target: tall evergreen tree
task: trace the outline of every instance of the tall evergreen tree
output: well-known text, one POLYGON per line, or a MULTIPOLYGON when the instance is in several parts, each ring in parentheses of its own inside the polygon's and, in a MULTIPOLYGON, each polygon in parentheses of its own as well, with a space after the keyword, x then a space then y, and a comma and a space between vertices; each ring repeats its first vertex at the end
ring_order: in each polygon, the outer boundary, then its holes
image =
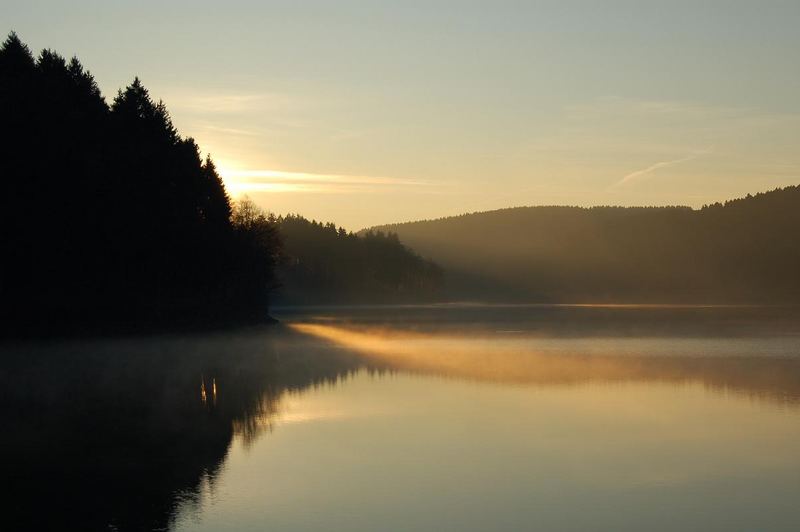
POLYGON ((54 51, 43 50, 37 60, 13 32, 0 47, 0 110, 3 127, 2 217, 0 227, 4 257, 0 295, 3 301, 2 318, 5 327, 24 325, 32 329, 103 323, 156 323, 266 315, 275 251, 258 246, 276 246, 278 241, 246 236, 246 232, 231 225, 231 204, 210 156, 203 160, 194 139, 180 137, 163 102, 155 102, 138 77, 107 106, 92 76, 75 57, 68 61, 54 51), (258 275, 237 275, 244 264, 258 275))

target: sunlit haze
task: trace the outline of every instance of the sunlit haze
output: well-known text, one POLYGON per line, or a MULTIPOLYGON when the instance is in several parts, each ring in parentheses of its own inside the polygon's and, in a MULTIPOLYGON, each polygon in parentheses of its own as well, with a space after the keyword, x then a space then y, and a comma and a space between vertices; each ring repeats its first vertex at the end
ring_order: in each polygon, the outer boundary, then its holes
POLYGON ((194 137, 204 152, 211 152, 232 196, 247 194, 260 205, 279 214, 293 212, 357 229, 372 225, 520 205, 678 204, 695 206, 796 183, 800 174, 800 123, 798 51, 800 47, 800 2, 443 2, 141 2, 137 3, 11 1, 0 4, 0 19, 37 52, 46 47, 77 57, 92 70, 108 101, 137 74, 154 97, 165 101, 181 134, 194 137))

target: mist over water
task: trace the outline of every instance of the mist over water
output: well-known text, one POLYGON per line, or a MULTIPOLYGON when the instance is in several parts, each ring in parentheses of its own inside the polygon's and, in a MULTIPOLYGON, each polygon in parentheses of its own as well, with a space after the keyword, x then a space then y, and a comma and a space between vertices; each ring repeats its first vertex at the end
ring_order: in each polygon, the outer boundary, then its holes
POLYGON ((9 430, 3 442, 9 477, 21 489, 5 498, 11 522, 44 528, 66 523, 78 529, 263 530, 521 530, 792 530, 800 517, 796 504, 800 491, 800 321, 791 307, 736 307, 431 305, 427 306, 278 308, 281 325, 210 334, 22 343, 4 345, 2 416, 9 430))

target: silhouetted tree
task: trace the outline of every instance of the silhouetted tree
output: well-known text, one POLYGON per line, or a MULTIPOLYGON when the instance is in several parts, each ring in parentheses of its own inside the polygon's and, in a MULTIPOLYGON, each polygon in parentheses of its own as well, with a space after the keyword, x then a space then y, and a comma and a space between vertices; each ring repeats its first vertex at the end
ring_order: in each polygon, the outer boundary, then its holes
POLYGON ((37 60, 13 32, 0 47, 0 117, 2 121, 2 196, 0 227, 4 257, 0 294, 4 329, 27 327, 34 330, 102 323, 164 323, 265 315, 276 250, 278 239, 245 239, 231 222, 231 204, 210 156, 203 160, 194 139, 180 137, 163 102, 154 102, 139 78, 118 93, 111 106, 106 104, 93 78, 74 57, 70 62, 51 50, 43 50, 37 60), (258 275, 239 276, 243 264, 258 275))
POLYGON ((277 285, 273 275, 273 270, 278 260, 281 240, 275 218, 262 210, 249 199, 245 197, 234 205, 231 218, 235 243, 235 277, 244 280, 238 286, 245 289, 236 295, 238 300, 250 301, 249 307, 256 309, 264 307, 268 303, 267 296, 277 285))

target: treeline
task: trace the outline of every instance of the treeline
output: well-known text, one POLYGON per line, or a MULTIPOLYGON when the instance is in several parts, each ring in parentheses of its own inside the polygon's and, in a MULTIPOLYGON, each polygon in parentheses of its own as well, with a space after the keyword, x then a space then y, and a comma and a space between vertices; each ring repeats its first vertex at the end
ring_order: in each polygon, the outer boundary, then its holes
POLYGON ((232 215, 232 205, 210 157, 202 161, 197 143, 178 134, 163 103, 153 101, 139 79, 118 93, 109 106, 92 76, 75 57, 69 61, 47 49, 36 58, 13 32, 0 47, 0 111, 2 119, 2 193, 0 197, 0 243, 3 255, 0 290, 2 328, 40 330, 91 324, 158 324, 199 320, 224 320, 266 317, 269 290, 274 285, 273 266, 279 250, 273 227, 262 218, 243 223, 232 215))
POLYGON ((49 49, 35 57, 13 32, 0 47, 0 118, 2 122, 2 193, 0 197, 0 244, 4 256, 0 272, 0 331, 42 332, 80 328, 150 326, 264 319, 275 294, 284 303, 394 302, 433 297, 442 284, 442 270, 405 248, 395 236, 378 233, 359 236, 297 216, 273 217, 249 202, 232 203, 210 157, 202 158, 195 140, 179 135, 163 102, 154 101, 138 78, 107 104, 91 74, 74 58, 69 61, 49 49))
POLYGON ((443 286, 443 272, 436 264, 421 257, 401 243, 396 234, 372 231, 357 235, 331 223, 325 224, 308 220, 297 214, 275 218, 283 243, 283 259, 278 271, 278 277, 283 285, 276 295, 277 302, 285 304, 324 304, 391 303, 427 301, 440 297, 443 286))
POLYGON ((448 298, 537 302, 684 302, 707 303, 800 303, 800 239, 796 234, 800 224, 800 187, 793 186, 722 203, 718 203, 695 210, 688 207, 631 208, 611 207, 523 207, 380 227, 397 233, 404 242, 443 266, 448 273, 448 298))

